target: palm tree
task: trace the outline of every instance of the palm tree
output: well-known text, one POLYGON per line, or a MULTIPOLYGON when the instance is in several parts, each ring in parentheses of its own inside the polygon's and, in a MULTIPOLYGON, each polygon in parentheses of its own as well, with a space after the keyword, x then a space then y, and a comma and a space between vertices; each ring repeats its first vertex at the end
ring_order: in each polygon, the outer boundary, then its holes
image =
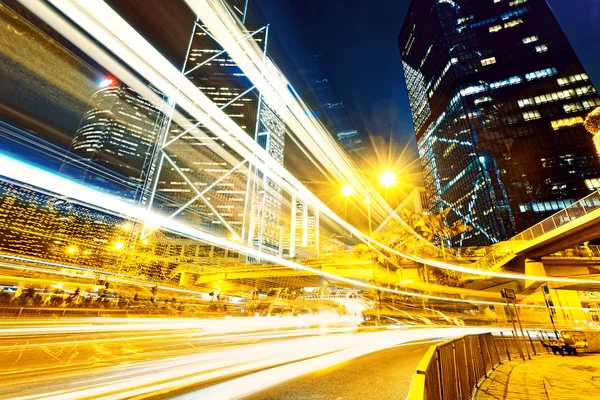
MULTIPOLYGON (((445 240, 474 229, 460 220, 449 226, 445 220, 451 208, 447 208, 438 213, 416 213, 404 208, 399 214, 405 225, 395 221, 390 222, 390 230, 381 235, 374 234, 375 239, 390 248, 406 252, 416 253, 416 247, 410 248, 415 233, 420 236, 417 241, 421 238, 430 243, 440 240, 442 248, 442 255, 445 260, 445 240)), ((361 244, 354 247, 354 253, 361 258, 365 259, 370 258, 375 264, 383 267, 388 270, 399 264, 400 257, 383 249, 374 250, 371 246, 361 244)), ((441 270, 436 270, 434 274, 439 282, 448 284, 450 286, 456 286, 457 278, 441 270)), ((425 276, 429 275, 425 269, 425 276)))
POLYGON ((472 226, 466 224, 461 220, 457 220, 451 225, 447 225, 447 216, 451 208, 446 208, 437 213, 430 213, 418 214, 405 209, 401 213, 401 218, 409 227, 426 240, 432 244, 437 238, 441 244, 443 257, 445 260, 445 239, 454 237, 473 229, 472 226))

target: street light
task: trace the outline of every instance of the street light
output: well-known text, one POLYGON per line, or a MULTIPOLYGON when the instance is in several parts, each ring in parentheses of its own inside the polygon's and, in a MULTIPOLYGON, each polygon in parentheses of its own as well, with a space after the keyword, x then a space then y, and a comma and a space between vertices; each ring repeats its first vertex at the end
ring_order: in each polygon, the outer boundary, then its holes
POLYGON ((342 194, 346 197, 347 197, 351 196, 354 192, 354 188, 350 185, 345 185, 342 189, 342 194))
POLYGON ((71 254, 75 253, 76 251, 77 253, 77 248, 73 246, 69 246, 71 247, 68 247, 67 252, 71 254))
POLYGON ((397 181, 396 176, 393 172, 387 171, 385 171, 379 176, 381 185, 387 188, 394 185, 397 181))
POLYGON ((123 242, 117 242, 116 244, 115 242, 115 247, 117 250, 121 250, 123 248, 124 244, 123 242))

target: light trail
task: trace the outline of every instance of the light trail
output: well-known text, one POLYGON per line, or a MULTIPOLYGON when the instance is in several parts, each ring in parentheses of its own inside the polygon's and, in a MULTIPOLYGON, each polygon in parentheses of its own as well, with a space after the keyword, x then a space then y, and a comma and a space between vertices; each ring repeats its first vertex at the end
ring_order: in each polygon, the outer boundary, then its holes
MULTIPOLYGON (((198 119, 209 113, 217 123, 208 127, 221 138, 228 130, 237 139, 231 144, 238 153, 247 158, 259 168, 267 169, 274 173, 273 178, 285 189, 302 198, 309 199, 311 205, 365 242, 386 249, 392 253, 420 263, 454 271, 510 279, 571 283, 600 284, 600 281, 553 277, 527 276, 523 274, 501 273, 474 269, 422 258, 394 250, 370 238, 343 220, 321 202, 273 159, 178 71, 173 68, 160 54, 103 2, 88 3, 53 0, 53 4, 118 55, 133 68, 166 93, 172 93, 176 87, 186 97, 177 99, 179 104, 198 119), (205 111, 199 111, 197 104, 201 105, 205 111)), ((500 303, 446 298, 399 291, 344 278, 279 258, 256 252, 252 249, 205 233, 153 214, 130 210, 121 214, 194 238, 288 267, 303 270, 357 286, 412 296, 448 301, 494 305, 500 303)), ((69 39, 81 45, 81 35, 64 20, 38 0, 19 0, 69 39)), ((202 18, 216 25, 215 31, 226 29, 216 23, 219 19, 204 1, 199 9, 197 3, 193 6, 204 13, 202 18)), ((120 209, 115 198, 101 205, 91 199, 83 200, 77 196, 70 197, 113 211, 120 209)), ((84 50, 90 51, 91 55, 111 66, 115 65, 114 59, 107 60, 106 53, 96 54, 98 49, 85 42, 84 50)), ((306 112, 298 114, 310 130, 310 134, 320 131, 315 122, 305 120, 306 112)), ((283 91, 287 99, 291 99, 297 103, 299 99, 286 87, 283 91)), ((139 80, 131 85, 145 94, 145 89, 139 80)), ((262 75, 268 76, 268 71, 261 71, 252 79, 260 80, 262 75)), ((38 185, 56 193, 58 186, 38 185)), ((248 68, 248 60, 239 60, 241 68, 248 68)), ((232 43, 233 49, 229 49, 234 55, 240 52, 234 49, 241 43, 232 43)), ((119 70, 131 80, 131 75, 119 65, 119 70)), ((267 94, 273 89, 265 88, 267 94)), ((273 84, 281 86, 281 81, 273 84)), ((296 110, 300 106, 292 104, 296 110)), ((26 179, 16 179, 31 183, 26 179)), ((294 124, 286 119, 286 123, 294 124)), ((334 151, 340 150, 334 146, 334 151)))
MULTIPOLYGON (((96 207, 141 221, 149 221, 154 225, 161 226, 167 230, 258 258, 280 265, 313 273, 356 286, 409 296, 438 300, 475 304, 500 305, 504 303, 498 302, 449 298, 402 291, 370 284, 343 277, 262 252, 193 228, 173 220, 168 219, 112 197, 75 182, 6 156, 0 153, 0 173, 14 180, 28 183, 40 188, 66 196, 96 207)), ((546 277, 536 277, 521 275, 518 279, 529 280, 537 280, 553 282, 600 284, 600 281, 594 281, 590 280, 546 277)), ((519 274, 504 274, 503 276, 514 275, 519 274)))
MULTIPOLYGON (((107 359, 108 364, 87 368, 81 363, 72 366, 63 365, 54 372, 48 369, 38 371, 37 375, 23 370, 23 375, 16 374, 3 378, 12 385, 8 394, 11 398, 30 399, 50 399, 83 398, 116 399, 140 396, 160 396, 185 387, 269 368, 275 374, 267 380, 260 374, 250 375, 264 387, 293 377, 289 370, 295 369, 297 373, 308 373, 328 365, 333 365, 366 354, 412 341, 443 338, 469 333, 496 331, 488 328, 447 328, 425 329, 418 328, 383 332, 371 332, 358 334, 339 333, 314 336, 314 330, 303 336, 289 338, 289 332, 271 332, 264 342, 250 343, 235 339, 230 343, 234 346, 224 346, 180 349, 176 348, 168 352, 154 352, 148 355, 138 354, 127 363, 121 363, 119 358, 107 359)), ((235 380, 229 385, 217 385, 212 387, 212 391, 229 391, 239 382, 235 380)), ((49 344, 52 349, 66 347, 61 343, 55 345, 49 344)), ((232 398, 230 394, 223 397, 214 395, 210 398, 232 398)), ((257 390, 256 382, 246 388, 257 390)), ((80 344, 78 348, 85 349, 92 345, 80 344)), ((180 345, 185 346, 186 340, 179 340, 180 345)))
MULTIPOLYGON (((67 1, 54 1, 55 6, 76 21, 81 20, 80 25, 91 34, 107 40, 108 44, 114 43, 119 37, 117 51, 133 68, 140 67, 139 73, 149 69, 140 65, 141 60, 152 60, 152 65, 160 66, 162 76, 159 81, 151 81, 160 88, 160 83, 166 80, 199 105, 216 121, 231 132, 237 140, 231 145, 239 154, 275 174, 278 182, 289 191, 305 198, 322 213, 366 243, 380 247, 394 254, 411 260, 438 268, 477 275, 523 280, 600 284, 600 281, 562 278, 487 271, 426 259, 392 249, 366 235, 350 225, 326 206, 279 164, 273 159, 220 109, 216 106, 193 85, 133 29, 104 3, 78 3, 69 5, 67 1), (243 144, 244 148, 234 148, 238 141, 243 144), (94 29, 96 22, 105 30, 94 29), (129 51, 123 48, 122 40, 127 44, 129 51), (260 154, 258 161, 253 154, 260 154), (108 32, 115 32, 113 37, 108 32)), ((308 109, 281 79, 280 75, 262 67, 263 54, 251 40, 239 42, 235 38, 235 34, 243 36, 239 26, 233 21, 220 3, 204 0, 186 0, 190 6, 225 46, 228 52, 254 83, 274 104, 279 105, 281 114, 289 116, 285 120, 293 132, 308 143, 314 143, 310 150, 327 149, 323 154, 340 154, 341 150, 316 119, 309 119, 308 109)), ((360 186, 385 209, 388 215, 393 212, 371 185, 363 182, 360 186)), ((346 161, 335 159, 329 165, 329 170, 345 166, 347 170, 356 172, 354 167, 346 161)), ((402 219, 397 221, 418 236, 402 219)), ((343 182, 354 181, 361 178, 357 175, 351 179, 339 180, 343 182)), ((188 110, 189 104, 180 104, 193 115, 194 108, 188 110)), ((213 131, 223 138, 223 130, 213 131)), ((149 75, 154 76, 159 72, 155 71, 149 75)))

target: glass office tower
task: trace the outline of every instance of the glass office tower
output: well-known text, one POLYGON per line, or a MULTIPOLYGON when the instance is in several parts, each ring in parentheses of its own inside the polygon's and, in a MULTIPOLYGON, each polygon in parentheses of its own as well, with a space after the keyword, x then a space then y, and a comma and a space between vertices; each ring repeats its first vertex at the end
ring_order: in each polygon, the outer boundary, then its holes
POLYGON ((150 170, 152 155, 155 150, 156 140, 160 133, 166 116, 151 103, 131 88, 113 79, 108 79, 101 83, 102 88, 93 94, 71 145, 70 151, 77 158, 67 158, 60 169, 62 173, 78 181, 131 201, 141 201, 143 185, 150 170))
POLYGON ((600 98, 545 0, 413 0, 398 39, 429 204, 432 210, 450 207, 449 224, 461 218, 475 229, 454 239, 452 245, 486 245, 506 239, 589 193, 600 174, 599 164, 590 135, 582 127, 587 112, 600 103, 600 98))

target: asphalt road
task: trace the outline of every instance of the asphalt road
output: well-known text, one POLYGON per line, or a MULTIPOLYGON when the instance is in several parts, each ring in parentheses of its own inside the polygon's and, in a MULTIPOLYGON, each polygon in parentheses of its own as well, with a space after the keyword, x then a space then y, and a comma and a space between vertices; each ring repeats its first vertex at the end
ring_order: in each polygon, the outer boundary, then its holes
POLYGON ((419 362, 433 342, 427 343, 422 342, 418 344, 406 343, 388 349, 365 355, 320 371, 315 372, 243 398, 245 400, 278 400, 282 399, 297 400, 333 400, 376 399, 380 400, 391 399, 402 399, 407 396, 413 374, 419 362))
POLYGON ((392 330, 357 333, 356 324, 342 318, 310 316, 305 318, 244 318, 224 320, 170 319, 137 319, 113 318, 97 319, 0 322, 0 398, 57 399, 91 398, 96 399, 145 398, 218 399, 250 398, 255 399, 321 399, 398 398, 407 392, 414 369, 429 343, 413 344, 418 340, 438 340, 467 333, 477 333, 482 329, 459 327, 452 328, 402 327, 392 330))

